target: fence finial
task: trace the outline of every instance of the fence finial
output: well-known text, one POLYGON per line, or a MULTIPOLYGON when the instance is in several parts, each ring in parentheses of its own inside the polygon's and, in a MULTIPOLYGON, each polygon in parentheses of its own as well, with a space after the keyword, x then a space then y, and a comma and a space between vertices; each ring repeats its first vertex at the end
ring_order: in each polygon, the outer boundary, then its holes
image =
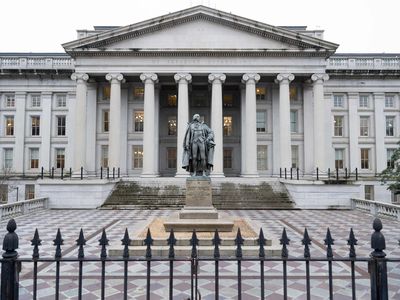
POLYGON ((281 246, 282 244, 282 249, 281 254, 282 258, 288 258, 289 254, 289 252, 287 248, 287 244, 288 246, 290 242, 290 240, 287 235, 286 230, 287 229, 283 228, 282 235, 280 241, 281 246))
POLYGON ((107 258, 107 251, 106 246, 110 245, 108 244, 109 241, 106 235, 105 228, 103 228, 102 234, 100 239, 99 240, 99 244, 101 247, 101 252, 100 256, 102 260, 103 259, 107 258))
POLYGON ((309 245, 311 245, 311 241, 312 241, 309 237, 308 232, 306 227, 304 233, 302 241, 302 243, 304 246, 304 257, 306 258, 310 258, 310 252, 309 245))
POLYGON ((242 252, 242 246, 244 242, 244 239, 242 238, 240 228, 238 228, 237 234, 235 239, 236 249, 236 257, 238 258, 242 258, 243 253, 242 252))
POLYGON ((83 229, 81 228, 79 236, 77 240, 76 241, 78 247, 79 245, 78 253, 78 257, 79 259, 84 258, 84 247, 82 246, 86 245, 86 239, 84 237, 83 229))
POLYGON ((5 236, 3 242, 3 250, 6 251, 3 255, 4 258, 14 257, 17 256, 17 252, 14 250, 18 249, 19 244, 19 240, 18 236, 15 232, 15 231, 17 227, 16 223, 14 219, 10 219, 8 222, 7 226, 7 230, 8 232, 5 236))
POLYGON ((327 258, 332 258, 333 256, 332 245, 334 245, 334 240, 331 235, 329 227, 328 227, 325 240, 324 239, 325 244, 327 247, 327 258))
POLYGON ((358 241, 355 237, 353 230, 353 228, 351 228, 347 245, 351 246, 350 247, 349 252, 349 257, 351 258, 355 258, 356 256, 355 244, 356 246, 358 241))
POLYGON ((386 253, 383 251, 386 247, 384 235, 380 232, 382 230, 383 226, 381 221, 379 218, 375 218, 373 222, 373 228, 375 231, 371 236, 371 248, 375 250, 370 254, 374 257, 385 257, 386 253))
POLYGON ((64 240, 62 238, 61 232, 59 228, 58 228, 55 240, 53 240, 54 245, 56 246, 55 257, 57 259, 61 258, 62 256, 61 245, 63 245, 64 240))
POLYGON ((175 252, 174 247, 177 241, 174 235, 174 232, 172 227, 170 233, 168 240, 167 238, 167 243, 169 247, 169 255, 168 253, 169 258, 174 258, 175 256, 175 252))
POLYGON ((264 247, 266 242, 266 240, 264 236, 262 228, 260 228, 259 237, 257 241, 259 245, 259 257, 261 258, 265 257, 265 251, 264 247))
POLYGON ((38 259, 39 257, 39 247, 41 244, 41 239, 39 237, 38 229, 36 228, 33 239, 31 241, 31 245, 34 246, 32 257, 34 259, 38 259))
POLYGON ((216 229, 214 235, 214 239, 213 237, 212 242, 214 246, 214 258, 218 258, 220 257, 220 253, 219 246, 221 243, 221 238, 219 236, 218 229, 216 229))
POLYGON ((152 254, 151 247, 153 243, 153 239, 151 235, 150 228, 148 228, 148 229, 145 240, 144 239, 144 243, 146 246, 146 255, 145 253, 146 258, 151 258, 152 256, 152 254))
POLYGON ((197 247, 199 243, 199 241, 197 237, 196 231, 197 230, 193 229, 192 236, 190 240, 190 245, 192 246, 191 253, 191 258, 196 258, 197 256, 197 247))
POLYGON ((123 247, 124 245, 123 258, 129 258, 129 248, 131 241, 127 228, 126 227, 123 239, 121 240, 123 247))

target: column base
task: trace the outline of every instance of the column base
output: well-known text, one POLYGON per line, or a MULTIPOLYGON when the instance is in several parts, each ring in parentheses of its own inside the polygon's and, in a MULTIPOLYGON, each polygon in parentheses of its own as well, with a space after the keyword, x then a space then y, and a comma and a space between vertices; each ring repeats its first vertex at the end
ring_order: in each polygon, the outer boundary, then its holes
POLYGON ((190 177, 190 174, 186 172, 184 173, 179 173, 177 172, 174 177, 179 178, 186 178, 190 177))

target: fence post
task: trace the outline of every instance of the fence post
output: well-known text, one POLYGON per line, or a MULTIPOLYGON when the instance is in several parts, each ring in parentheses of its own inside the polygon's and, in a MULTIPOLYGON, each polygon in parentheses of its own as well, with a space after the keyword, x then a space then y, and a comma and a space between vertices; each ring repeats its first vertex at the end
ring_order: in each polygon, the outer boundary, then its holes
POLYGON ((5 236, 3 242, 3 250, 6 251, 2 254, 4 261, 3 259, 1 270, 1 299, 14 300, 19 300, 19 277, 20 267, 18 262, 16 261, 18 256, 18 252, 17 252, 19 240, 18 236, 15 232, 17 226, 15 220, 11 218, 7 225, 7 230, 8 232, 5 236))
POLYGON ((107 179, 109 179, 109 167, 107 167, 107 179))
POLYGON ((118 167, 117 172, 118 176, 117 174, 118 178, 120 178, 120 167, 118 167))
POLYGON ((61 180, 63 180, 64 174, 64 169, 62 166, 61 171, 61 180))
POLYGON ((346 166, 345 171, 345 177, 347 180, 348 176, 348 170, 346 166))
POLYGON ((100 172, 100 179, 103 179, 103 168, 101 165, 100 172))
POLYGON ((83 167, 81 167, 80 170, 80 179, 83 180, 83 167))
POLYGON ((317 166, 316 170, 317 182, 319 179, 319 169, 317 166))
POLYGON ((112 170, 113 174, 113 179, 115 179, 115 167, 113 167, 113 172, 112 170))
POLYGON ((355 169, 356 181, 358 181, 358 168, 355 169))
POLYGON ((299 168, 296 168, 296 175, 298 181, 299 179, 299 168))
POLYGON ((340 180, 339 179, 339 170, 340 169, 336 168, 336 181, 340 180))
POLYGON ((41 167, 41 178, 43 181, 44 171, 44 167, 41 167))
POLYGON ((279 169, 280 175, 279 175, 281 179, 282 177, 282 168, 279 169))
POLYGON ((290 178, 292 181, 293 177, 293 168, 290 168, 290 178))
POLYGON ((375 250, 370 254, 371 259, 368 263, 368 270, 370 274, 371 296, 371 300, 388 300, 388 293, 387 270, 387 263, 385 258, 386 254, 383 250, 386 248, 384 235, 380 232, 383 226, 381 220, 378 218, 376 218, 373 223, 374 232, 371 236, 371 248, 375 250))
POLYGON ((51 170, 51 178, 54 179, 54 167, 52 167, 51 170))
POLYGON ((287 169, 285 166, 284 173, 285 179, 287 179, 287 169))
POLYGON ((330 177, 331 173, 330 175, 331 170, 332 169, 328 168, 328 180, 330 180, 330 177))

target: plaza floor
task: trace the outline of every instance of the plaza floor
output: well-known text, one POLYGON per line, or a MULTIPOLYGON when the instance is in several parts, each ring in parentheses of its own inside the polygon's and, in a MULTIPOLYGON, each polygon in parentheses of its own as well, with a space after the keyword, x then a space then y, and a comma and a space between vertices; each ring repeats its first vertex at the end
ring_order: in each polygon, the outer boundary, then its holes
MULTIPOLYGON (((139 229, 152 218, 170 215, 169 210, 128 210, 122 211, 100 210, 46 210, 34 214, 17 217, 17 232, 20 238, 19 254, 21 258, 32 256, 31 240, 36 227, 39 231, 41 241, 40 258, 54 257, 55 247, 52 245, 59 227, 64 240, 63 257, 77 257, 76 240, 82 227, 86 238, 85 255, 98 257, 100 253, 98 241, 104 227, 111 244, 119 244, 126 227, 131 232, 139 229)), ((324 243, 327 226, 336 242, 333 248, 335 256, 348 257, 347 240, 352 227, 359 243, 356 247, 357 257, 368 257, 371 251, 370 244, 373 217, 362 212, 354 211, 279 210, 259 211, 224 211, 233 216, 240 216, 258 222, 262 228, 279 238, 284 227, 290 239, 289 255, 293 257, 303 257, 302 239, 305 226, 312 240, 311 257, 322 257, 326 255, 324 243)), ((266 299, 283 299, 282 262, 265 262, 265 291, 266 299)), ((288 299, 306 299, 305 266, 303 262, 288 262, 288 299)), ((242 299, 260 299, 259 263, 242 262, 242 299)), ((237 299, 237 262, 220 262, 220 299, 237 299)), ((326 262, 311 262, 311 299, 328 299, 328 268, 326 262)), ((78 263, 65 263, 61 263, 60 299, 76 299, 78 283, 78 263)), ((123 283, 123 264, 118 262, 108 262, 106 266, 106 299, 122 299, 123 283)), ((168 280, 169 268, 167 264, 153 262, 151 272, 151 299, 168 299, 168 280)), ((333 264, 334 299, 351 299, 350 266, 346 263, 338 262, 333 264)), ((145 299, 146 267, 143 263, 130 262, 129 266, 128 291, 130 299, 145 299)), ((83 299, 100 299, 100 263, 84 262, 83 299)), ((41 263, 39 267, 38 282, 38 299, 54 299, 55 287, 55 263, 41 263)), ((188 299, 190 295, 190 263, 176 262, 174 269, 174 299, 188 299)), ((400 222, 389 219, 382 219, 383 225, 382 233, 386 236, 386 256, 400 258, 400 222)), ((199 289, 202 299, 214 299, 214 262, 201 262, 199 268, 199 289)), ((356 270, 357 299, 370 299, 369 275, 366 262, 357 262, 356 270)), ((32 263, 23 263, 20 278, 20 299, 32 299, 32 263)), ((400 299, 400 263, 388 262, 390 299, 400 299)), ((0 237, 2 241, 6 230, 6 221, 0 223, 0 237)))

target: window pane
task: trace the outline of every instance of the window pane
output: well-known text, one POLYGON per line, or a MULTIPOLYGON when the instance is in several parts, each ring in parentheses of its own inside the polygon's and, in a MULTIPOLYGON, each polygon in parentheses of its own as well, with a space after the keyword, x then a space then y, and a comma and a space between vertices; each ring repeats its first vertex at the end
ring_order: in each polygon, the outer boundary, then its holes
POLYGON ((7 116, 6 119, 6 135, 9 136, 13 136, 14 134, 14 116, 7 116))
POLYGON ((144 115, 143 111, 138 111, 134 113, 134 131, 137 132, 143 132, 144 128, 144 115))
POLYGON ((169 147, 171 148, 167 148, 167 168, 172 169, 176 169, 177 165, 177 156, 176 147, 169 147))
POLYGON ((369 106, 369 96, 367 95, 360 95, 359 102, 359 107, 362 108, 368 108, 369 106))
POLYGON ((344 149, 335 149, 335 168, 339 169, 343 169, 344 167, 344 149))
POLYGON ((177 125, 176 116, 172 116, 168 117, 168 135, 171 136, 175 136, 177 132, 177 125))
POLYGON ((11 148, 7 148, 5 149, 4 150, 4 169, 12 169, 13 165, 13 149, 11 148))
POLYGON ((343 107, 343 95, 334 95, 334 107, 343 107))
POLYGON ((233 95, 231 94, 224 94, 223 97, 223 106, 226 107, 232 107, 233 105, 233 95))
POLYGON ((266 88, 264 87, 256 87, 256 100, 265 100, 266 98, 266 88))
POLYGON ((297 116, 298 118, 297 111, 292 111, 290 113, 291 131, 293 133, 297 133, 298 131, 298 121, 297 116))
POLYGON ((266 113, 263 111, 259 112, 259 110, 256 115, 257 128, 257 132, 265 132, 266 130, 266 113))
POLYGON ((40 107, 41 105, 41 96, 39 95, 31 95, 31 107, 40 107))
POLYGON ((361 169, 369 169, 369 149, 361 149, 361 169))
POLYGON ((101 148, 101 165, 103 168, 107 168, 108 166, 108 145, 102 145, 101 148))
POLYGON ((33 184, 29 184, 25 185, 25 199, 27 200, 36 198, 35 197, 35 185, 33 184))
POLYGON ((66 134, 66 116, 57 116, 57 135, 60 136, 65 136, 66 134))
POLYGON ((177 105, 177 95, 175 94, 168 94, 167 99, 167 106, 172 107, 176 107, 177 105))
POLYGON ((103 132, 109 132, 109 112, 108 110, 104 110, 103 113, 103 132))
POLYGON ((142 87, 134 87, 133 92, 134 98, 138 100, 143 100, 144 96, 144 88, 142 87))
POLYGON ((334 116, 334 136, 343 136, 343 116, 334 116))
POLYGON ((291 87, 290 88, 290 100, 295 101, 297 100, 297 87, 293 86, 291 87))
POLYGON ((111 92, 110 86, 104 86, 103 89, 103 100, 109 100, 110 98, 110 90, 111 92))
POLYGON ((30 168, 33 169, 39 168, 39 149, 37 148, 30 148, 30 168))
POLYGON ((369 136, 369 117, 360 117, 360 136, 369 136))
POLYGON ((385 98, 385 107, 388 108, 393 108, 394 106, 394 96, 392 95, 386 95, 385 98))
POLYGON ((292 168, 298 168, 299 166, 299 159, 298 146, 296 145, 292 146, 291 145, 292 159, 292 168))
POLYGON ((258 145, 257 148, 257 169, 260 170, 267 170, 267 145, 258 145))
POLYGON ((232 149, 224 149, 223 152, 223 168, 232 168, 232 149))
POLYGON ((57 107, 66 107, 66 95, 57 95, 56 101, 57 107))
POLYGON ((133 169, 138 169, 143 168, 143 147, 141 146, 133 146, 132 148, 133 156, 132 154, 133 160, 133 169))
POLYGON ((232 116, 225 116, 224 119, 223 128, 224 136, 231 136, 232 134, 232 116))
POLYGON ((63 148, 58 148, 60 149, 56 149, 56 168, 64 168, 65 166, 65 149, 63 148))
POLYGON ((386 136, 394 136, 394 117, 390 116, 391 117, 387 116, 386 119, 386 136))
POLYGON ((31 117, 31 135, 34 136, 39 136, 40 134, 40 117, 38 116, 35 116, 31 117))
POLYGON ((15 107, 15 99, 14 95, 6 95, 6 107, 15 107))
POLYGON ((392 160, 392 157, 395 151, 395 149, 387 149, 387 167, 389 168, 393 168, 394 166, 394 160, 392 160))

